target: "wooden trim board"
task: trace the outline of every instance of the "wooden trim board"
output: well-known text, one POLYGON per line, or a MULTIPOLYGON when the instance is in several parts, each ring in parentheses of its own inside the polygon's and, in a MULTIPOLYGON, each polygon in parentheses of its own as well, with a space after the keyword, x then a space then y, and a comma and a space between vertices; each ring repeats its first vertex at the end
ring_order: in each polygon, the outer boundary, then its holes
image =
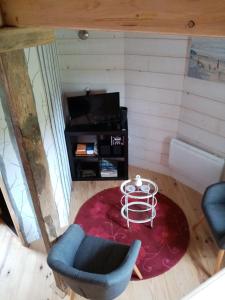
POLYGON ((152 32, 172 34, 176 34, 214 36, 225 36, 225 0, 198 0, 194 1, 186 0, 106 0, 72 0, 15 0, 0 0, 4 23, 9 26, 15 26, 19 27, 26 26, 28 27, 33 26, 62 27, 66 28, 111 30, 132 31, 152 32))
POLYGON ((37 28, 12 28, 2 27, 0 30, 0 53, 2 53, 10 51, 15 50, 32 47, 43 44, 47 44, 53 42, 55 38, 54 36, 54 32, 53 30, 37 28))

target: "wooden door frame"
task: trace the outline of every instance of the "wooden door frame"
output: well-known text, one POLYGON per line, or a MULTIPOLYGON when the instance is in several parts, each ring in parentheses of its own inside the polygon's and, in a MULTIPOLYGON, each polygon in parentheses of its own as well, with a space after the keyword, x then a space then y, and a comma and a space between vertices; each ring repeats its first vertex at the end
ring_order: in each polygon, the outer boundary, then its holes
POLYGON ((4 180, 1 173, 0 174, 0 188, 4 198, 4 200, 8 209, 10 215, 15 229, 18 237, 24 246, 29 246, 28 242, 27 242, 21 229, 21 227, 17 216, 11 203, 9 194, 8 193, 4 180))

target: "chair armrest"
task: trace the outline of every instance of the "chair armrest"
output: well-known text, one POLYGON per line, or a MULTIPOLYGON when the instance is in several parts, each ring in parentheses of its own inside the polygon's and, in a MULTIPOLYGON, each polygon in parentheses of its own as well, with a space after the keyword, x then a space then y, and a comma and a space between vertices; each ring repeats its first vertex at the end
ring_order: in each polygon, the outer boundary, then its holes
POLYGON ((58 262, 62 262, 64 264, 68 266, 73 266, 75 255, 79 247, 85 236, 85 234, 82 228, 78 225, 73 224, 69 226, 69 227, 56 243, 51 249, 48 255, 47 260, 48 263, 51 268, 55 270, 60 272, 61 271, 55 268, 59 266, 58 262))
POLYGON ((206 190, 203 196, 202 204, 202 208, 203 208, 209 204, 221 203, 225 203, 225 182, 220 182, 209 186, 206 190))

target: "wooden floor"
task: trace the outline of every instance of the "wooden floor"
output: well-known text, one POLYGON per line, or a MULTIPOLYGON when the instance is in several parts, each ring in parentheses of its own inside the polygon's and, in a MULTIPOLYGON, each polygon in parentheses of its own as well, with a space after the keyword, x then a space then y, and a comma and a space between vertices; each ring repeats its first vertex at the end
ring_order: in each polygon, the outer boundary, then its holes
MULTIPOLYGON (((37 300, 57 300, 62 298, 50 287, 54 282, 52 274, 46 263, 46 255, 40 250, 33 250, 40 248, 38 243, 34 243, 31 249, 24 248, 17 238, 6 225, 0 223, 0 299, 5 300, 24 300, 28 299, 37 300)), ((211 238, 207 224, 204 224, 198 228, 196 235, 191 232, 191 241, 187 252, 180 262, 169 271, 157 277, 151 279, 138 282, 131 282, 126 290, 117 300, 173 300, 180 299, 208 278, 209 274, 208 272, 212 273, 217 252, 217 248, 211 238)), ((182 207, 187 217, 190 227, 197 221, 201 213, 200 205, 201 197, 199 194, 169 177, 155 173, 130 167, 130 176, 140 175, 153 180, 158 184, 160 192, 173 199, 176 203, 182 207)), ((76 213, 81 205, 91 196, 103 189, 114 186, 118 186, 121 182, 115 181, 96 182, 75 182, 73 188, 70 215, 70 222, 72 223, 76 213)), ((76 294, 76 300, 80 300, 84 298, 77 295, 76 294)), ((68 295, 64 299, 69 299, 68 295)))

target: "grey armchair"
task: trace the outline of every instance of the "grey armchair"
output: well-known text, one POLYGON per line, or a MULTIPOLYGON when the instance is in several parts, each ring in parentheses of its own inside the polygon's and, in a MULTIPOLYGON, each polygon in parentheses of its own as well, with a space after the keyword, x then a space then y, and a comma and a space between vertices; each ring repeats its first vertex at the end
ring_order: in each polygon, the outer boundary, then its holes
POLYGON ((204 214, 200 219, 198 223, 193 226, 194 231, 206 218, 209 225, 210 229, 219 249, 220 249, 218 253, 215 268, 215 273, 219 271, 221 267, 222 260, 224 256, 225 250, 225 182, 219 182, 208 187, 205 192, 202 199, 202 209, 204 214))
POLYGON ((134 241, 131 246, 124 245, 111 241, 91 236, 86 235, 82 228, 78 225, 72 224, 52 248, 48 255, 47 262, 52 269, 62 275, 65 282, 74 292, 88 299, 99 300, 111 300, 118 296, 124 291, 128 284, 134 268, 137 273, 141 279, 141 275, 135 265, 136 260, 140 249, 141 243, 139 240, 134 241))

